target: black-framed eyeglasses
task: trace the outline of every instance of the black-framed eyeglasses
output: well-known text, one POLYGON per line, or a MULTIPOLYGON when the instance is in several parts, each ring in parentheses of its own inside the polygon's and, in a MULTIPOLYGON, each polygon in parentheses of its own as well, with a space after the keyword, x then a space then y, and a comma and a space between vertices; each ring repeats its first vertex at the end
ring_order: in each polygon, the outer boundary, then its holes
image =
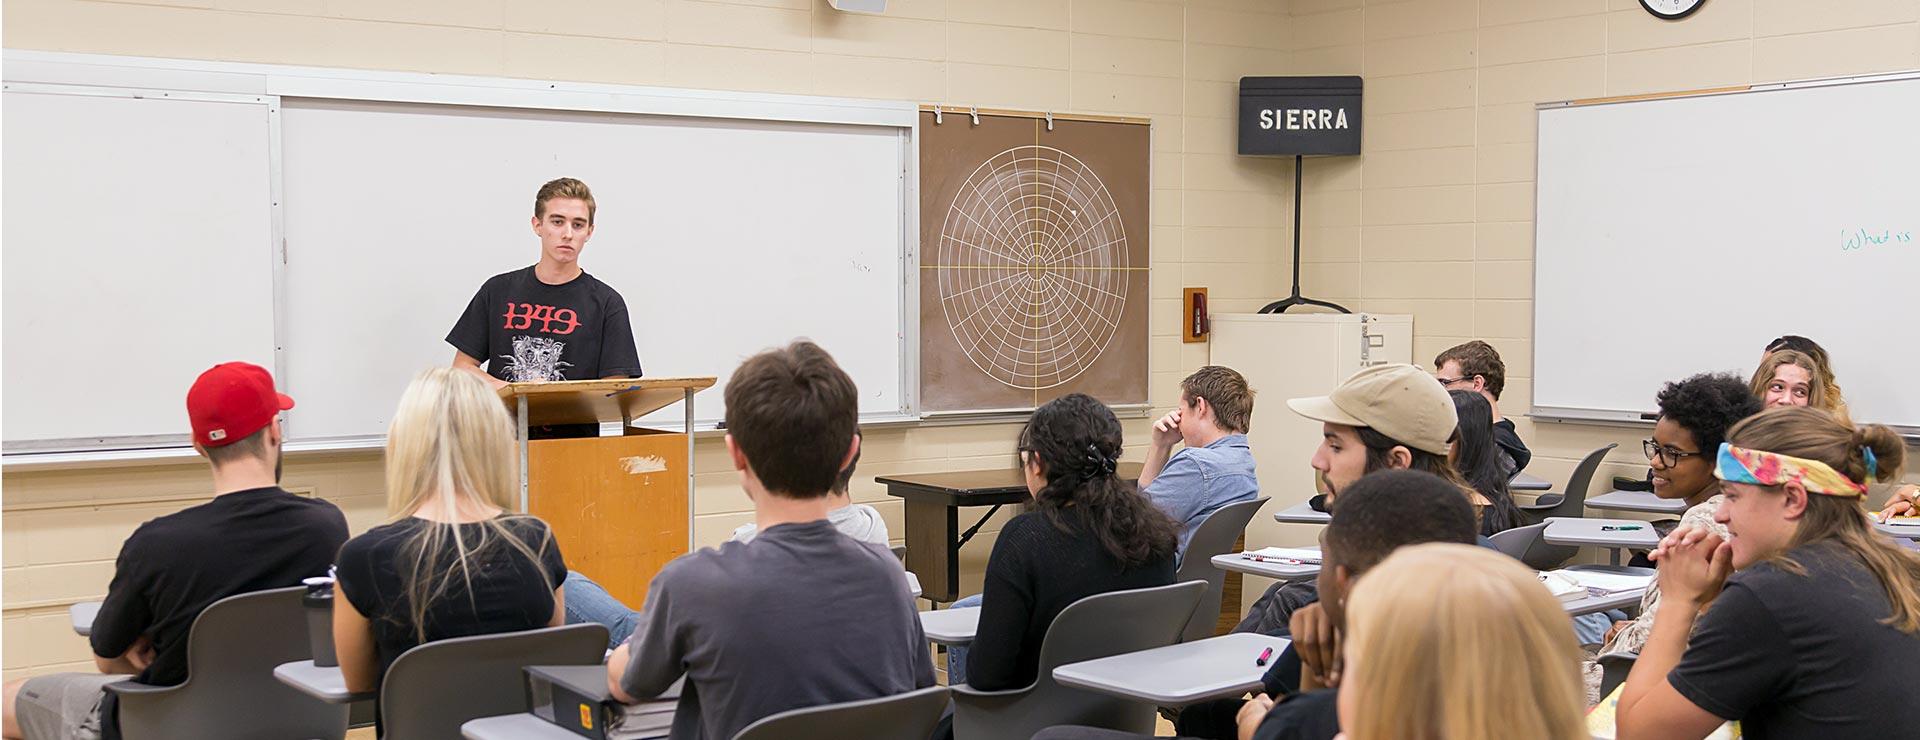
POLYGON ((1475 376, 1464 376, 1454 378, 1436 377, 1436 379, 1444 387, 1459 383, 1470 382, 1475 376))
POLYGON ((1659 444, 1651 439, 1645 439, 1643 443, 1643 451, 1648 460, 1653 460, 1657 457, 1666 467, 1672 467, 1677 465, 1686 458, 1704 456, 1704 452, 1697 451, 1689 452, 1659 444))

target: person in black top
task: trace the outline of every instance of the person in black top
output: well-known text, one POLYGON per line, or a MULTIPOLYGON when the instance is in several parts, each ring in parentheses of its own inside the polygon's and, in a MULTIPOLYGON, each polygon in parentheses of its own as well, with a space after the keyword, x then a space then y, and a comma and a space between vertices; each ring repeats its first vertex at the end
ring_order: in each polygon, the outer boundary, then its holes
POLYGON ((563 624, 564 604, 561 586, 568 571, 548 525, 534 517, 509 514, 517 489, 511 423, 500 400, 473 374, 448 367, 425 371, 409 385, 394 416, 386 444, 388 510, 394 520, 352 539, 340 549, 334 610, 334 636, 337 656, 347 689, 357 692, 376 691, 387 668, 400 654, 417 645, 446 638, 527 630, 563 624))
MULTIPOLYGON (((552 381, 641 376, 642 372, 624 299, 615 289, 582 270, 578 260, 593 232, 596 204, 585 182, 562 177, 544 184, 536 195, 532 229, 541 241, 541 256, 535 265, 494 276, 483 283, 445 339, 456 349, 453 366, 481 374, 495 389, 509 382, 552 381)), ((579 428, 551 429, 529 436, 596 436, 590 425, 575 425, 579 428)))
POLYGON ((1122 427, 1107 406, 1078 392, 1053 400, 1035 411, 1019 437, 1018 453, 1034 503, 1032 510, 1014 518, 1001 530, 987 564, 979 624, 967 658, 967 683, 980 690, 1022 688, 1035 680, 1043 637, 1058 613, 1080 598, 1107 592, 1167 585, 1174 580, 1178 525, 1140 493, 1135 484, 1115 476, 1122 445, 1122 427))
MULTIPOLYGON (((1276 658, 1263 679, 1265 694, 1257 694, 1252 701, 1229 700, 1192 705, 1181 712, 1175 728, 1181 736, 1231 740, 1249 736, 1264 740, 1331 740, 1340 730, 1335 702, 1340 673, 1340 653, 1346 595, 1365 573, 1399 548, 1430 542, 1469 544, 1476 542, 1473 512, 1454 484, 1429 473, 1410 470, 1391 470, 1369 473, 1345 488, 1322 536, 1323 569, 1319 577, 1321 600, 1293 613, 1294 642, 1276 658)), ((1059 728, 1035 737, 1053 740, 1093 740, 1137 737, 1126 733, 1076 729, 1073 733, 1059 728)))
POLYGON ((117 707, 102 686, 128 678, 154 686, 175 686, 188 679, 187 644, 192 622, 211 603, 235 594, 300 585, 303 578, 325 575, 348 531, 344 515, 331 503, 292 494, 278 487, 282 434, 278 413, 293 407, 293 400, 275 391, 270 374, 258 366, 238 362, 218 365, 199 376, 186 397, 195 449, 211 461, 214 500, 144 523, 123 543, 108 592, 92 625, 90 640, 100 674, 63 674, 35 677, 6 686, 5 738, 118 738, 117 707))
POLYGON ((1494 442, 1500 449, 1500 462, 1505 475, 1510 478, 1525 469, 1531 458, 1530 450, 1517 434, 1514 423, 1499 412, 1498 401, 1504 389, 1505 367, 1498 351, 1485 341, 1474 340, 1447 349, 1434 358, 1435 376, 1447 390, 1469 390, 1483 395, 1491 406, 1494 442))
POLYGON ((1492 405, 1483 394, 1464 390, 1452 390, 1449 394, 1454 403, 1458 420, 1456 436, 1451 456, 1454 466, 1468 483, 1488 501, 1481 511, 1479 534, 1489 536, 1524 524, 1521 513, 1514 504, 1509 487, 1510 476, 1501 462, 1501 453, 1495 441, 1491 419, 1492 405))
POLYGON ((1911 695, 1920 682, 1920 555, 1873 531, 1861 504, 1871 481, 1899 478, 1906 445, 1890 428, 1874 425, 1856 429, 1827 412, 1806 406, 1769 409, 1734 426, 1717 452, 1714 473, 1721 480, 1723 501, 1714 517, 1731 535, 1724 539, 1698 527, 1682 527, 1666 537, 1654 554, 1659 567, 1660 614, 1622 689, 1615 716, 1620 737, 1703 738, 1726 720, 1739 720, 1744 738, 1904 738, 1920 727, 1920 705, 1911 695))

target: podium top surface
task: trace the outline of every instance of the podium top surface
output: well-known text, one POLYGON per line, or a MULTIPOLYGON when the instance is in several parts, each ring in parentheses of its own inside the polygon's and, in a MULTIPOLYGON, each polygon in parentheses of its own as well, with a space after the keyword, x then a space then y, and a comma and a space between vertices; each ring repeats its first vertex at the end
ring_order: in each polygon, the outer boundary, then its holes
POLYGON ((712 387, 717 379, 713 377, 650 377, 567 381, 510 383, 498 390, 498 394, 508 405, 510 412, 517 411, 517 399, 525 398, 528 405, 528 424, 533 426, 627 421, 637 418, 685 399, 688 393, 712 387))

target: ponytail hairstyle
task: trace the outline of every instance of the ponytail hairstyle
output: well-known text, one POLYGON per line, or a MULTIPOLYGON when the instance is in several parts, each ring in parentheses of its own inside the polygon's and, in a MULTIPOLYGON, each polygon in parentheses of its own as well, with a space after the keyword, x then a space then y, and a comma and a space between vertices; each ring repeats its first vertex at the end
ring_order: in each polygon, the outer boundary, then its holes
POLYGON ((1498 449, 1493 440, 1492 407, 1484 395, 1475 391, 1455 390, 1449 392, 1456 409, 1458 420, 1451 464, 1469 485, 1488 501, 1482 523, 1482 533, 1491 534, 1518 526, 1521 518, 1509 492, 1509 477, 1499 461, 1498 449))
MULTIPOLYGON (((386 448, 386 479, 390 522, 403 521, 423 510, 450 515, 461 510, 513 509, 518 474, 512 423, 498 397, 474 373, 446 367, 424 371, 406 388, 391 423, 386 448)), ((524 515, 506 515, 480 521, 474 531, 464 531, 461 524, 422 518, 417 531, 402 541, 397 565, 406 607, 416 639, 425 642, 428 605, 455 592, 455 583, 470 602, 475 598, 471 587, 473 570, 496 548, 506 548, 534 563, 547 591, 557 589, 539 556, 554 546, 551 531, 541 526, 541 541, 528 542, 509 524, 534 519, 524 515)))
POLYGON ((1122 445, 1122 429, 1115 415, 1103 404, 1087 395, 1076 393, 1052 400, 1035 411, 1019 436, 1018 449, 1040 465, 1047 484, 1035 496, 1034 508, 1061 532, 1075 533, 1062 514, 1068 508, 1077 510, 1103 548, 1128 569, 1173 556, 1177 546, 1178 526, 1139 492, 1134 482, 1121 479, 1115 474, 1122 445))
MULTIPOLYGON (((1852 427, 1830 413, 1810 407, 1785 407, 1770 409, 1734 425, 1727 437, 1733 446, 1822 462, 1852 481, 1863 485, 1900 476, 1906 448, 1902 439, 1888 427, 1877 425, 1852 427)), ((1886 623, 1907 634, 1920 633, 1920 553, 1900 547, 1872 530, 1860 498, 1808 493, 1806 509, 1789 544, 1789 550, 1808 544, 1831 541, 1860 558, 1885 592, 1892 612, 1886 623)), ((1783 553, 1772 558, 1785 569, 1804 576, 1806 568, 1783 553)), ((1768 487, 1769 492, 1779 492, 1779 487, 1768 487)))

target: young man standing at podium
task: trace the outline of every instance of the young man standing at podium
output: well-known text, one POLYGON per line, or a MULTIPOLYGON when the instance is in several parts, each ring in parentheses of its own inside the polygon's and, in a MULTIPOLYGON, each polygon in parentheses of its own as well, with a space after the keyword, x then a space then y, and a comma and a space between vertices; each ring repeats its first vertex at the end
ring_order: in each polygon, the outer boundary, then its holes
MULTIPOLYGON (((542 246, 537 264, 491 277, 482 285, 445 339, 456 349, 453 366, 482 374, 495 389, 508 383, 634 377, 642 375, 625 302, 615 289, 582 270, 578 260, 593 232, 596 204, 588 186, 575 178, 559 178, 543 184, 536 196, 532 227, 542 246)), ((595 436, 591 430, 554 429, 544 436, 595 436)))

